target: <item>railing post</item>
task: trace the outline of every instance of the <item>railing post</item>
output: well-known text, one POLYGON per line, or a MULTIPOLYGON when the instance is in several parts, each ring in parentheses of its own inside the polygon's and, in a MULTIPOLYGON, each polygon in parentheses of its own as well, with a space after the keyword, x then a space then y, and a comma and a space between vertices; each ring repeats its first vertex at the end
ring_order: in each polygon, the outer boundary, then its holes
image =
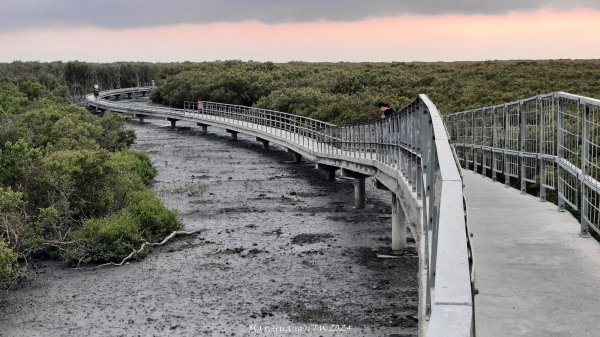
POLYGON ((492 109, 492 153, 491 160, 492 178, 495 182, 497 180, 496 163, 497 154, 495 150, 498 140, 497 138, 498 136, 496 113, 496 109, 492 109))
POLYGON ((416 160, 414 152, 415 146, 415 136, 416 130, 415 116, 416 112, 413 106, 410 110, 409 118, 410 124, 410 137, 409 141, 411 150, 409 163, 410 167, 409 172, 409 183, 412 187, 412 191, 415 192, 416 190, 415 172, 416 160))
MULTIPOLYGON (((590 114, 588 105, 584 105, 583 118, 582 143, 583 147, 583 151, 581 167, 581 171, 582 175, 580 179, 581 192, 580 223, 580 237, 589 237, 587 220, 588 216, 588 205, 586 192, 587 188, 585 184, 585 180, 588 175, 589 152, 590 132, 590 114)), ((583 104, 579 101, 578 107, 583 104)))
POLYGON ((520 189, 522 194, 526 194, 526 183, 525 179, 526 169, 524 164, 525 162, 525 158, 522 154, 525 152, 526 134, 526 117, 525 112, 523 108, 523 102, 521 101, 518 106, 519 106, 520 122, 520 153, 519 157, 520 169, 520 189))
POLYGON ((560 96, 559 98, 556 94, 552 96, 556 104, 557 118, 557 143, 556 147, 557 155, 557 174, 558 206, 558 211, 563 212, 565 211, 565 201, 563 195, 562 185, 560 178, 560 172, 561 168, 560 165, 561 161, 564 156, 562 149, 563 139, 562 128, 563 130, 563 117, 561 111, 560 96))
MULTIPOLYGON (((507 146, 507 143, 509 139, 509 134, 510 132, 509 127, 510 125, 508 109, 505 103, 503 107, 504 112, 505 124, 504 131, 505 129, 505 138, 504 136, 505 142, 504 147, 506 150, 507 146)), ((504 154, 504 168, 505 182, 505 186, 508 187, 510 186, 510 177, 508 167, 508 158, 506 152, 504 154)))
POLYGON ((546 166, 545 162, 544 155, 546 151, 545 146, 545 113, 544 108, 542 102, 540 98, 538 98, 536 104, 538 112, 539 110, 540 116, 539 122, 540 128, 540 132, 539 153, 540 157, 539 162, 539 176, 540 186, 539 197, 541 201, 546 201, 546 176, 545 174, 546 170, 546 166))
POLYGON ((355 127, 351 126, 349 128, 349 151, 348 155, 351 156, 353 156, 354 150, 354 133, 354 128, 355 127))
POLYGON ((473 162, 473 166, 472 170, 476 173, 477 169, 475 154, 475 111, 471 111, 471 126, 470 124, 471 131, 471 157, 473 162))

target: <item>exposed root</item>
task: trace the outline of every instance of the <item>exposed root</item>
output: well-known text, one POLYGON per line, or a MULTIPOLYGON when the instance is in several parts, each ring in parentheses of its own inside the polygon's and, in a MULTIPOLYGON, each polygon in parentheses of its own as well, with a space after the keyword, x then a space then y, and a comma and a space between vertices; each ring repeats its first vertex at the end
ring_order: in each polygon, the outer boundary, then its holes
POLYGON ((178 235, 192 235, 200 232, 200 230, 195 230, 193 231, 175 231, 166 237, 160 242, 150 242, 144 241, 139 249, 137 250, 134 249, 129 255, 122 259, 120 263, 110 262, 106 263, 95 266, 91 268, 87 267, 79 268, 81 267, 74 268, 80 270, 78 269, 94 270, 101 267, 110 266, 120 266, 126 263, 130 259, 136 255, 142 252, 146 246, 161 246, 167 243, 169 240, 178 235))

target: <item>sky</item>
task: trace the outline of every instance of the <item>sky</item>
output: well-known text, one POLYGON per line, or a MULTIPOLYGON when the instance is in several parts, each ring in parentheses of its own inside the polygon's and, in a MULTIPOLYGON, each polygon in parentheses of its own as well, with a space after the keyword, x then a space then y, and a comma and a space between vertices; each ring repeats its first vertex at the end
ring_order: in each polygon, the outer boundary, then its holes
POLYGON ((134 61, 167 62, 229 60, 333 62, 455 61, 526 59, 600 59, 600 0, 304 0, 171 0, 167 1, 135 0, 0 0, 0 62, 71 60, 95 62, 134 61))

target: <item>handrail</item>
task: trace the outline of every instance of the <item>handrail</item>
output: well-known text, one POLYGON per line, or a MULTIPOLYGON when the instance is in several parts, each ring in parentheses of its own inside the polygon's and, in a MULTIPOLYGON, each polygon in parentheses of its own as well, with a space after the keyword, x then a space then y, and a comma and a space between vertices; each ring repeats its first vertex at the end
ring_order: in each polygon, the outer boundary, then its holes
POLYGON ((415 192, 413 197, 422 202, 421 217, 417 230, 419 246, 419 255, 427 258, 421 260, 420 270, 421 280, 421 297, 425 300, 421 303, 419 317, 429 318, 426 336, 474 336, 473 305, 473 270, 469 240, 466 228, 466 219, 462 180, 460 169, 448 140, 448 135, 440 114, 435 106, 426 95, 420 95, 417 99, 393 116, 374 122, 353 125, 331 126, 322 131, 326 136, 324 141, 336 145, 328 147, 326 154, 344 154, 350 157, 365 157, 376 161, 390 168, 400 171, 406 182, 415 192))
MULTIPOLYGON (((186 102, 183 109, 119 103, 102 99, 109 96, 126 93, 120 89, 100 93, 98 101, 91 95, 87 95, 90 106, 141 116, 151 116, 177 120, 190 120, 202 125, 216 125, 275 141, 306 155, 315 162, 330 165, 349 166, 368 175, 372 175, 402 200, 401 206, 409 221, 418 245, 419 257, 419 336, 437 337, 446 336, 466 337, 474 335, 472 255, 466 225, 466 211, 460 169, 441 116, 435 106, 426 95, 420 95, 410 104, 396 114, 385 119, 368 123, 348 125, 336 125, 309 118, 272 110, 203 101, 199 102, 186 102)), ((131 92, 147 92, 151 88, 131 88, 131 92)))
POLYGON ((580 214, 580 235, 588 236, 589 227, 600 234, 600 100, 561 92, 554 92, 535 96, 507 103, 450 114, 445 116, 459 159, 464 167, 485 175, 490 174, 494 180, 503 174, 506 185, 519 181, 521 191, 526 192, 528 187, 539 185, 539 198, 546 201, 548 189, 555 191, 559 210, 563 211, 568 206, 580 214))

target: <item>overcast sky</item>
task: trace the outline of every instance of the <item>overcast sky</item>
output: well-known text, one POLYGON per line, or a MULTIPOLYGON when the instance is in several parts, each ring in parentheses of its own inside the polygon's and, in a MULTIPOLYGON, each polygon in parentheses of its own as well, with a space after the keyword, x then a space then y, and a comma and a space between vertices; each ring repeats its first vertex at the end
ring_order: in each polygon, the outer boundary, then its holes
POLYGON ((600 32, 600 0, 342 0, 172 0, 168 1, 134 0, 28 0, 10 1, 0 1, 0 61, 25 60, 66 60, 77 59, 91 61, 137 60, 166 61, 233 59, 285 62, 290 60, 313 61, 441 61, 492 59, 600 58, 600 48, 597 43, 600 32))

